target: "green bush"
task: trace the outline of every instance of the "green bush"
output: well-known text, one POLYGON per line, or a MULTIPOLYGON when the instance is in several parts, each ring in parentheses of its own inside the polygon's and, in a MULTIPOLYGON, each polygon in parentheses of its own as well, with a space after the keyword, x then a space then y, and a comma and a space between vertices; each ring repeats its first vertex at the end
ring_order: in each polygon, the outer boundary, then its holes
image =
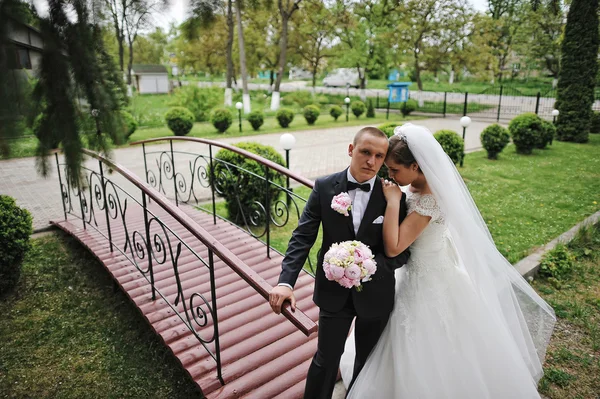
POLYGON ((546 254, 543 258, 540 264, 539 274, 544 277, 550 277, 559 280, 565 279, 572 273, 574 264, 576 259, 574 255, 570 252, 566 246, 560 244, 546 254))
POLYGON ((531 154, 533 149, 536 147, 541 140, 542 130, 542 119, 534 113, 525 113, 514 118, 509 124, 509 131, 516 149, 517 153, 524 154, 531 154))
MULTIPOLYGON (((264 180, 257 176, 265 177, 265 166, 244 156, 228 150, 221 150, 216 154, 215 171, 215 186, 220 195, 225 198, 230 220, 237 223, 246 223, 250 226, 252 220, 264 222, 264 212, 257 202, 265 206, 266 189, 264 180), (237 168, 226 164, 236 165, 237 168)), ((253 142, 236 143, 235 146, 265 158, 283 166, 285 165, 283 157, 272 147, 253 142)), ((283 187, 285 181, 282 175, 270 170, 269 177, 270 181, 283 187)), ((281 193, 272 183, 269 187, 270 204, 273 205, 281 193)))
POLYGON ((287 107, 292 107, 303 108, 308 105, 312 104, 314 100, 311 92, 307 91, 297 91, 293 92, 289 92, 284 94, 286 95, 280 98, 281 104, 287 107))
POLYGON ((556 129, 555 125, 551 122, 542 119, 542 129, 540 135, 539 141, 535 148, 542 149, 546 148, 548 144, 552 144, 554 138, 556 134, 556 129))
POLYGON ((337 105, 333 105, 330 109, 330 114, 334 119, 336 122, 340 115, 342 115, 343 111, 341 107, 337 105))
POLYGON ((385 123, 378 126, 378 128, 384 132, 388 137, 389 138, 394 134, 394 130, 397 126, 401 125, 400 124, 393 122, 387 122, 389 123, 385 123))
POLYGON ((361 101, 353 101, 350 106, 352 112, 358 119, 364 112, 365 114, 366 109, 365 104, 361 101))
POLYGON ((309 105, 305 107, 303 111, 304 117, 309 125, 313 125, 316 121, 318 118, 320 114, 320 110, 317 106, 313 105, 309 105))
POLYGON ((367 113, 367 118, 375 118, 375 110, 371 99, 368 100, 367 113))
POLYGON ((400 110, 404 118, 407 116, 418 108, 418 104, 417 101, 412 99, 408 99, 405 103, 404 101, 400 107, 400 110))
POLYGON ((11 197, 4 195, 0 195, 0 297, 12 290, 16 285, 19 279, 21 272, 21 263, 26 253, 30 246, 29 240, 32 233, 32 217, 28 211, 17 206, 15 200, 11 197))
POLYGON ((286 108, 282 108, 277 111, 276 115, 276 119, 277 119, 280 126, 284 128, 286 128, 290 125, 294 118, 294 112, 290 109, 286 108))
POLYGON ((137 130, 138 124, 130 113, 126 111, 121 111, 121 118, 124 125, 125 134, 127 139, 137 130))
POLYGON ((233 116, 230 110, 226 108, 218 108, 212 111, 211 118, 211 122, 216 129, 221 133, 223 133, 230 127, 233 122, 233 116))
POLYGON ((591 121, 590 133, 600 133, 600 112, 596 111, 595 110, 592 114, 591 121))
POLYGON ((169 110, 165 115, 165 119, 170 130, 177 136, 184 136, 189 133, 193 126, 194 120, 194 116, 188 109, 181 107, 174 107, 169 110))
POLYGON ((510 140, 510 136, 506 128, 503 127, 498 124, 494 124, 485 128, 481 134, 480 139, 483 147, 487 152, 489 159, 497 159, 498 154, 506 147, 510 140))
POLYGON ((459 163, 464 153, 464 143, 462 138, 455 132, 451 130, 439 130, 433 135, 440 144, 448 156, 450 157, 454 164, 459 163))
POLYGON ((257 110, 252 112, 248 115, 247 119, 251 125, 253 129, 253 130, 258 131, 260 128, 264 123, 264 116, 262 112, 257 110))
POLYGON ((210 110, 223 103, 224 99, 223 90, 218 88, 203 88, 193 85, 186 85, 175 89, 173 93, 173 98, 170 102, 170 105, 184 107, 191 111, 196 122, 203 122, 209 120, 210 110))

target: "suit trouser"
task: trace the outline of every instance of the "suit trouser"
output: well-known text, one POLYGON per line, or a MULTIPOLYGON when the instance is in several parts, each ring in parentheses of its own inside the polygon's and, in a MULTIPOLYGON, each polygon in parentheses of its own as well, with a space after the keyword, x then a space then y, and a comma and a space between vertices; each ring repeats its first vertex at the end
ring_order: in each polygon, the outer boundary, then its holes
MULTIPOLYGON (((318 345, 317 351, 314 356, 308 372, 304 396, 305 399, 331 399, 337 378, 340 360, 344 350, 344 346, 353 320, 357 315, 352 300, 352 295, 349 295, 348 300, 343 309, 338 312, 328 312, 321 309, 319 314, 318 345)), ((352 383, 366 362, 369 354, 375 346, 385 327, 389 318, 389 314, 379 318, 367 318, 357 317, 355 324, 355 333, 356 353, 352 383)))

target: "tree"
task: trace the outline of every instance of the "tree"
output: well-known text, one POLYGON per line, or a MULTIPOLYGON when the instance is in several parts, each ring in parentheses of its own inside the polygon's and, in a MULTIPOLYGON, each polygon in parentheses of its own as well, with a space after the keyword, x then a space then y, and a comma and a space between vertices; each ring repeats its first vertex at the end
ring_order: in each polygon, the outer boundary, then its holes
POLYGON ((489 12, 492 18, 493 22, 492 26, 493 38, 490 43, 497 61, 496 67, 498 79, 502 80, 508 62, 513 53, 516 38, 520 30, 525 23, 525 15, 528 5, 521 0, 488 0, 489 8, 489 12))
POLYGON ((140 35, 134 43, 133 50, 135 54, 136 62, 142 64, 159 64, 166 63, 166 48, 168 44, 168 38, 165 32, 160 28, 156 28, 154 32, 146 35, 140 35))
POLYGON ((564 141, 587 142, 591 121, 597 70, 598 66, 597 60, 600 42, 598 24, 598 12, 599 0, 573 0, 568 13, 561 55, 561 69, 559 73, 557 101, 557 107, 560 112, 557 124, 557 133, 558 139, 564 141))
POLYGON ((249 48, 253 48, 253 51, 247 60, 250 73, 253 74, 260 70, 265 70, 269 71, 270 79, 270 87, 273 87, 275 80, 275 76, 278 65, 280 48, 279 44, 280 26, 280 15, 271 10, 262 8, 246 11, 247 29, 246 42, 249 48))
POLYGON ((243 103, 244 113, 250 113, 251 109, 250 98, 248 90, 248 86, 247 82, 248 78, 244 37, 242 19, 242 0, 236 0, 236 13, 238 36, 238 44, 240 64, 240 69, 242 81, 243 93, 243 103))

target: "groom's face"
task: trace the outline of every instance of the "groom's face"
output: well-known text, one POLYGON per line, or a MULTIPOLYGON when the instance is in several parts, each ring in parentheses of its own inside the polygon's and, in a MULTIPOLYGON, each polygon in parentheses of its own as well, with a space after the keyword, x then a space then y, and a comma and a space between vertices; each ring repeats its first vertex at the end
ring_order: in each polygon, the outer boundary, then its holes
POLYGON ((355 143, 349 145, 349 154, 351 158, 350 172, 355 179, 360 183, 370 180, 376 175, 383 164, 388 148, 388 141, 386 138, 375 136, 371 134, 362 134, 355 143))

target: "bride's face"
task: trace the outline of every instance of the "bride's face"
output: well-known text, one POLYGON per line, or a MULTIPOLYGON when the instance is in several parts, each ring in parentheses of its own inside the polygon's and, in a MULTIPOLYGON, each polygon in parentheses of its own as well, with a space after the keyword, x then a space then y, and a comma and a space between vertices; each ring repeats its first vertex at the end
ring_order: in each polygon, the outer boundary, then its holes
POLYGON ((393 159, 388 158, 385 162, 388 169, 388 173, 390 178, 394 180, 398 185, 403 186, 409 185, 419 177, 419 170, 418 166, 416 162, 408 166, 402 164, 396 163, 393 159))

